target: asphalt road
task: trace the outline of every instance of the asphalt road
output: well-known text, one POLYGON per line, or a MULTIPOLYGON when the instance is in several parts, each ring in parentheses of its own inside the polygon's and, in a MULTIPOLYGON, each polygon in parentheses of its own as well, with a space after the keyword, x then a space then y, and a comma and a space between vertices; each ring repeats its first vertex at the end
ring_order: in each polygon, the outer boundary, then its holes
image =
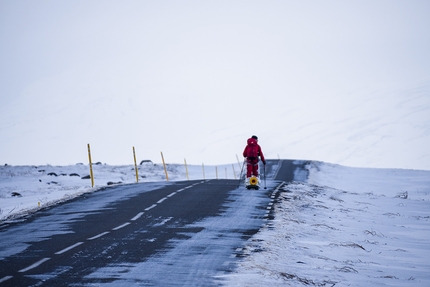
POLYGON ((271 207, 276 197, 277 187, 283 181, 291 181, 302 163, 284 160, 270 161, 266 164, 267 189, 248 191, 235 180, 212 180, 132 184, 106 188, 31 215, 24 221, 0 228, 0 286, 219 286, 221 275, 232 270, 241 256, 241 247, 271 216, 271 207))

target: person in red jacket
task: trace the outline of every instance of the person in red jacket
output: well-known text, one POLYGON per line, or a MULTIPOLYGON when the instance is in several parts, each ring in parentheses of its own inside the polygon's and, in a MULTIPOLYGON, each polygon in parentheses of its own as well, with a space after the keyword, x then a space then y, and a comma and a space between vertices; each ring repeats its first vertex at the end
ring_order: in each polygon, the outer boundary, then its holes
POLYGON ((258 137, 254 135, 252 137, 247 140, 247 145, 243 151, 243 155, 246 159, 247 163, 247 178, 251 177, 253 175, 257 177, 258 175, 258 170, 259 156, 265 166, 266 162, 261 148, 258 144, 258 137))

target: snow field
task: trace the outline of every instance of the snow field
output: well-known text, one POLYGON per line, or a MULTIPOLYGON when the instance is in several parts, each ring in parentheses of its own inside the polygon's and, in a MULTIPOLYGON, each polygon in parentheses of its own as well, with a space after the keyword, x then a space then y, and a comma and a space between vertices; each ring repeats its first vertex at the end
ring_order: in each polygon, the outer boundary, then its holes
POLYGON ((430 244, 428 240, 430 236, 430 171, 420 171, 376 169, 358 169, 320 163, 312 163, 308 166, 310 173, 308 183, 296 182, 285 185, 275 205, 275 220, 270 222, 248 242, 246 249, 249 256, 244 259, 233 274, 226 276, 226 286, 260 286, 261 282, 268 286, 430 286, 430 244))

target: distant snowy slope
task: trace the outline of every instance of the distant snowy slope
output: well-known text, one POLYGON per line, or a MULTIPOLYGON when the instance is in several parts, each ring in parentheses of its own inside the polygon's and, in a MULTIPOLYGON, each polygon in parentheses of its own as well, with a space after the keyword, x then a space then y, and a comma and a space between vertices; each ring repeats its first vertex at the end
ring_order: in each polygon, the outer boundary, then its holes
POLYGON ((299 105, 287 105, 276 117, 283 126, 263 137, 266 144, 266 153, 268 144, 272 153, 276 152, 285 157, 289 157, 314 160, 319 160, 351 166, 366 167, 420 169, 430 170, 430 104, 430 81, 407 87, 386 87, 379 90, 363 90, 334 97, 330 95, 321 95, 312 101, 304 101, 299 105))
POLYGON ((261 106, 251 113, 247 106, 238 106, 233 100, 221 109, 218 102, 213 107, 215 113, 198 114, 200 103, 179 99, 166 103, 151 94, 153 90, 148 90, 144 97, 136 97, 136 92, 126 88, 122 91, 109 90, 109 84, 102 89, 86 89, 89 80, 84 78, 73 79, 71 73, 47 79, 29 88, 24 96, 0 109, 0 161, 9 164, 41 164, 64 165, 87 162, 86 143, 92 144, 93 160, 116 165, 132 163, 131 147, 135 145, 138 158, 160 162, 160 151, 164 152, 167 162, 182 163, 185 157, 189 163, 219 164, 236 161, 236 155, 241 156, 247 138, 254 134, 258 135, 267 158, 289 158, 325 161, 349 166, 418 169, 430 170, 430 82, 426 80, 405 86, 388 85, 341 93, 324 91, 319 94, 280 95, 277 102, 261 100, 261 106))

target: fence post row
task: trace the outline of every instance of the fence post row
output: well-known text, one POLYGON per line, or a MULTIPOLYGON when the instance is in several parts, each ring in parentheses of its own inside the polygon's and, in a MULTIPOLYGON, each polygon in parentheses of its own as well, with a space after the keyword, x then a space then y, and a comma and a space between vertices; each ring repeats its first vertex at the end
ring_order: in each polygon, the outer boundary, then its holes
MULTIPOLYGON (((87 146, 88 150, 89 165, 90 171, 91 187, 94 187, 94 176, 93 172, 91 154, 90 145, 88 142, 87 146)), ((135 169, 136 183, 140 182, 139 181, 138 169, 136 155, 135 148, 133 145, 132 149, 133 153, 134 165, 135 169)), ((165 174, 166 178, 166 181, 169 181, 168 173, 167 171, 167 167, 164 159, 163 152, 161 152, 160 151, 163 164, 165 174)), ((186 175, 187 180, 189 180, 189 176, 188 167, 185 157, 184 160, 186 175)), ((207 179, 205 177, 205 167, 203 162, 202 165, 202 169, 203 179, 207 179)), ((232 164, 233 174, 235 180, 237 177, 235 171, 234 164, 232 164)), ((218 179, 218 168, 216 165, 215 168, 216 179, 218 179)), ((225 174, 227 180, 228 178, 227 166, 225 169, 225 174)))

